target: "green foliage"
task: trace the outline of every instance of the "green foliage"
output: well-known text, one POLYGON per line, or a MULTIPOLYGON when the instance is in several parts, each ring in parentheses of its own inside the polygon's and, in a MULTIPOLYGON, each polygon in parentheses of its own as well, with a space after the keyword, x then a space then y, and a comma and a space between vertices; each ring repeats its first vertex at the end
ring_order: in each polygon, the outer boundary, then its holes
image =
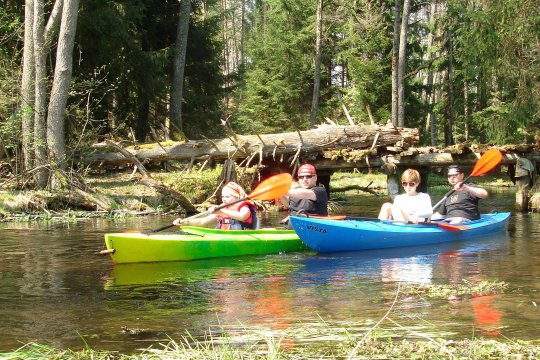
POLYGON ((336 48, 339 49, 336 54, 337 61, 347 65, 348 74, 350 78, 350 86, 344 90, 346 94, 344 101, 349 107, 350 113, 355 119, 365 123, 371 122, 365 109, 368 105, 377 119, 384 123, 388 117, 390 110, 389 96, 391 89, 391 61, 392 39, 389 35, 389 30, 392 25, 392 19, 383 15, 390 10, 386 2, 378 2, 370 3, 362 1, 354 2, 342 1, 336 9, 336 17, 340 20, 333 30, 336 38, 336 48))
POLYGON ((208 137, 223 137, 220 125, 219 127, 222 111, 222 101, 224 94, 223 84, 224 80, 221 70, 221 61, 222 43, 220 39, 220 17, 206 17, 204 21, 197 20, 193 21, 189 31, 184 88, 184 101, 182 112, 185 133, 190 139, 201 138, 199 134, 204 134, 208 137))
POLYGON ((485 3, 478 1, 453 0, 449 2, 449 16, 445 20, 445 27, 454 33, 455 58, 457 66, 458 86, 460 78, 469 82, 471 104, 477 104, 476 111, 472 114, 473 140, 498 143, 519 142, 526 140, 525 133, 539 127, 540 123, 540 65, 538 61, 538 35, 540 28, 540 9, 535 1, 515 1, 507 0, 485 3))
MULTIPOLYGON (((179 8, 179 2, 155 2, 147 0, 130 1, 110 0, 105 1, 89 0, 82 3, 77 44, 82 60, 75 74, 78 85, 74 103, 90 102, 93 118, 103 119, 90 125, 101 128, 96 133, 108 133, 109 118, 113 117, 121 136, 129 137, 129 128, 133 128, 138 139, 144 141, 150 130, 150 126, 157 130, 169 115, 167 107, 172 70, 172 59, 176 37, 179 8), (91 88, 91 97, 86 96, 91 88)), ((188 39, 185 76, 183 120, 186 125, 186 132, 189 137, 198 137, 199 133, 215 134, 216 124, 219 120, 222 95, 222 78, 220 70, 220 58, 221 46, 218 37, 219 23, 217 17, 198 18, 199 8, 193 6, 188 39)))
POLYGON ((255 30, 248 43, 248 64, 246 68, 245 87, 238 96, 242 99, 239 109, 239 116, 234 120, 235 126, 245 131, 262 131, 279 132, 288 129, 300 129, 308 126, 313 87, 313 67, 315 36, 314 28, 315 2, 306 0, 294 1, 269 0, 262 2, 259 11, 255 30))

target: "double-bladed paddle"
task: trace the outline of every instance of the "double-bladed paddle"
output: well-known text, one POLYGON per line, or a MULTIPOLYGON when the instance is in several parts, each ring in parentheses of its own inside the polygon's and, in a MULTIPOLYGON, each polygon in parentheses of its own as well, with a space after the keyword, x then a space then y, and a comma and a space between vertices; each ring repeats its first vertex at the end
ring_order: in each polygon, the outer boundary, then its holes
MULTIPOLYGON (((502 160, 502 155, 500 151, 496 149, 489 149, 478 159, 473 169, 472 173, 463 180, 462 184, 466 183, 468 179, 472 177, 484 175, 496 167, 502 160)), ((441 200, 432 207, 434 212, 451 194, 455 192, 455 189, 451 189, 451 190, 447 192, 441 200)))
MULTIPOLYGON (((292 184, 292 176, 287 173, 281 173, 283 174, 274 175, 260 183, 250 194, 245 197, 226 204, 219 205, 206 211, 181 220, 181 223, 200 217, 208 215, 219 210, 240 202, 250 199, 260 200, 262 201, 275 199, 280 197, 286 195, 292 184)), ((159 232, 175 226, 175 224, 170 224, 144 233, 148 235, 159 232)))

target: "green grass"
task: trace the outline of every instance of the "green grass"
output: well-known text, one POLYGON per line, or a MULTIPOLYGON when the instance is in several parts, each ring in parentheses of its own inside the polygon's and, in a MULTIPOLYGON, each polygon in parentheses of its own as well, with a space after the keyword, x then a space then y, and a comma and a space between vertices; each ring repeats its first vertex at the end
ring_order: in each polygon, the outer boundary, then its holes
POLYGON ((138 360, 169 359, 197 360, 202 359, 318 359, 461 359, 539 358, 540 354, 540 347, 536 342, 505 339, 500 340, 480 339, 446 340, 415 332, 402 326, 389 317, 389 323, 401 330, 370 329, 364 334, 355 337, 345 328, 331 330, 325 323, 308 325, 292 330, 288 329, 280 333, 272 333, 260 329, 246 330, 240 335, 208 333, 202 338, 195 338, 188 334, 154 347, 143 349, 134 354, 124 354, 114 351, 98 351, 89 349, 85 345, 83 350, 56 349, 46 345, 30 343, 12 352, 0 354, 0 358, 8 360, 49 359, 90 359, 95 360, 128 359, 138 360), (310 337, 301 340, 306 335, 310 337), (316 341, 308 339, 321 339, 316 341))

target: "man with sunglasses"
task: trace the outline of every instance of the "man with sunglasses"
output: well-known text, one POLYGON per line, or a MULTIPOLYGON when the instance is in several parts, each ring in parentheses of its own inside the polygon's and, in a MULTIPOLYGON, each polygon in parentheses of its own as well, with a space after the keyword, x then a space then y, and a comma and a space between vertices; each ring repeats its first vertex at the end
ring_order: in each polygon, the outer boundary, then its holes
MULTIPOLYGON (((317 184, 317 173, 315 167, 310 164, 304 164, 299 167, 297 174, 298 176, 298 184, 295 188, 294 185, 288 192, 286 196, 281 198, 282 203, 289 207, 290 215, 302 215, 300 214, 327 216, 328 212, 327 206, 328 204, 328 196, 325 188, 317 184)), ((287 223, 287 227, 292 229, 287 217, 282 223, 287 223)))
POLYGON ((454 192, 443 202, 439 211, 433 214, 432 220, 443 219, 451 224, 455 224, 480 219, 479 205, 479 200, 489 197, 487 191, 470 183, 466 184, 463 183, 464 177, 464 172, 460 165, 449 165, 447 174, 449 184, 454 188, 454 192))

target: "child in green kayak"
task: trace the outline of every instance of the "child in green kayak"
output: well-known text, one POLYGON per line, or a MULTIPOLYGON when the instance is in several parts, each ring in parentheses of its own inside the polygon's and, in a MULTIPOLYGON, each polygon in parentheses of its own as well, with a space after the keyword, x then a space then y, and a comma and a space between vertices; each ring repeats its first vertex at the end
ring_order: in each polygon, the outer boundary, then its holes
MULTIPOLYGON (((246 200, 218 210, 204 217, 192 219, 188 221, 181 221, 184 219, 178 218, 173 221, 173 224, 178 226, 183 225, 203 226, 216 221, 216 229, 227 230, 237 230, 256 229, 258 226, 258 219, 256 213, 256 207, 254 203, 248 199, 244 190, 241 186, 234 182, 230 182, 222 188, 222 198, 223 204, 231 203, 240 199, 246 198, 246 200)), ((209 211, 216 207, 215 205, 209 209, 209 211)))

